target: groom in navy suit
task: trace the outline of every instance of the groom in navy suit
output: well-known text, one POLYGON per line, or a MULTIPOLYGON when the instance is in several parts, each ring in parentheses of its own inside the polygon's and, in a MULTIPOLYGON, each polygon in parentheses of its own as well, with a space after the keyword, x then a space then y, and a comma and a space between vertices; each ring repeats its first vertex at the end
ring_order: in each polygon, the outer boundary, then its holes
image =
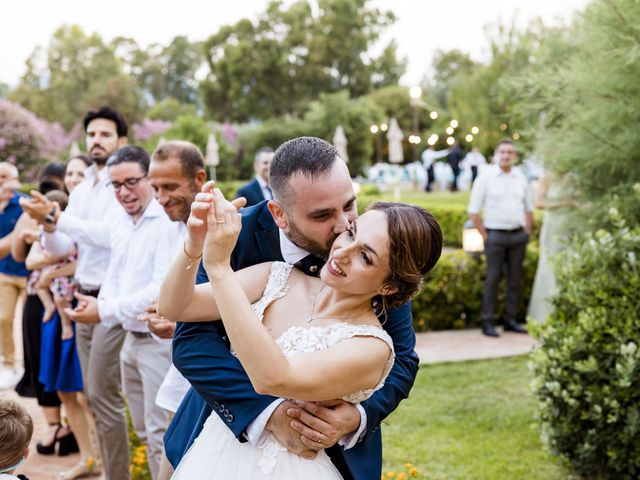
MULTIPOLYGON (((178 323, 173 342, 173 362, 192 385, 165 435, 165 445, 167 456, 175 468, 198 435, 211 412, 218 414, 239 441, 257 443, 266 429, 291 451, 307 458, 313 458, 317 451, 324 448, 345 479, 365 480, 380 478, 382 466, 382 443, 379 425, 410 392, 418 367, 410 303, 382 314, 381 323, 394 341, 395 364, 383 388, 375 392, 371 398, 357 406, 341 401, 318 404, 309 401, 299 405, 255 392, 240 362, 230 353, 222 322, 178 323)), ((231 260, 234 270, 263 262, 277 260, 292 263, 309 275, 318 275, 334 240, 357 216, 355 197, 347 167, 332 145, 314 137, 301 137, 285 143, 278 149, 271 165, 270 180, 275 199, 243 210, 243 227, 231 260)), ((207 281, 205 271, 201 268, 197 282, 207 281)))

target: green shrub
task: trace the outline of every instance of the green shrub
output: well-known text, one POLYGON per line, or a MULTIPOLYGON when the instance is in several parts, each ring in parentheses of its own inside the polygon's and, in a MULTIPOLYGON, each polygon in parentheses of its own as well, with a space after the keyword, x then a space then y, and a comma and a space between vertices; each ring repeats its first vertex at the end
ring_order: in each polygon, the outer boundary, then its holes
MULTIPOLYGON (((539 402, 539 413, 543 440, 553 452, 566 459, 576 473, 590 479, 640 479, 640 333, 638 313, 640 307, 640 228, 637 223, 628 223, 612 206, 608 226, 577 239, 570 250, 557 265, 559 291, 553 300, 555 310, 538 333, 544 345, 534 353, 531 366, 535 375, 534 390, 539 402)), ((636 209, 640 209, 640 184, 636 184, 636 209)))
POLYGON ((436 266, 426 279, 423 288, 413 301, 413 318, 416 331, 437 330, 468 327, 479 314, 482 300, 483 276, 483 264, 461 250, 445 252, 436 266))
MULTIPOLYGON (((427 276, 422 289, 413 300, 413 311, 414 327, 416 331, 454 329, 478 327, 481 323, 480 314, 486 266, 483 255, 477 259, 459 249, 444 251, 440 260, 432 272, 427 276)), ((530 242, 524 262, 521 294, 519 298, 519 318, 524 320, 530 296, 538 260, 538 242, 530 242)), ((498 295, 498 316, 502 315, 505 299, 505 289, 501 288, 498 295)))

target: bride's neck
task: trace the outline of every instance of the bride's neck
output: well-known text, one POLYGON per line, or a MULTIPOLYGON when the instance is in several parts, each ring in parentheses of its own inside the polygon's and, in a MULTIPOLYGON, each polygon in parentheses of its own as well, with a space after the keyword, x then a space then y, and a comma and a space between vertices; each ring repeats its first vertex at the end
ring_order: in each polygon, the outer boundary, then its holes
POLYGON ((314 298, 312 315, 320 317, 333 317, 337 318, 361 313, 365 313, 371 310, 372 295, 368 294, 354 294, 342 292, 322 284, 314 298))

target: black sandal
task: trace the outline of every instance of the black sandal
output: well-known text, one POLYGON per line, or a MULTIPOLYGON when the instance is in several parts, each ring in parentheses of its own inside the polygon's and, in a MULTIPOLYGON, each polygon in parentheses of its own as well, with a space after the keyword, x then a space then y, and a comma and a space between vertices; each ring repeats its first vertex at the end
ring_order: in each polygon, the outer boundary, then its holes
POLYGON ((52 455, 55 453, 56 445, 58 443, 58 456, 67 456, 67 455, 79 452, 79 447, 73 433, 70 429, 65 435, 59 436, 60 431, 65 427, 58 423, 54 423, 49 426, 57 426, 54 436, 53 442, 50 444, 44 444, 40 442, 37 443, 36 448, 39 454, 44 455, 52 455))
POLYGON ((43 444, 42 442, 38 442, 36 446, 37 452, 42 455, 51 455, 55 453, 55 447, 58 440, 58 434, 62 427, 62 425, 58 422, 49 424, 50 427, 56 426, 57 427, 54 434, 52 442, 49 444, 43 444))

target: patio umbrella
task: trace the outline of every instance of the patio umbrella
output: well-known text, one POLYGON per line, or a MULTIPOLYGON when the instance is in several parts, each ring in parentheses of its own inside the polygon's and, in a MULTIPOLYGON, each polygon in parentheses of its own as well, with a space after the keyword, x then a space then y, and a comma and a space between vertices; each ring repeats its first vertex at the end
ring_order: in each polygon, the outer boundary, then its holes
POLYGON ((404 136, 395 118, 391 118, 387 134, 389 161, 392 163, 402 163, 404 159, 402 143, 404 136))
POLYGON ((333 143, 337 150, 341 158, 346 162, 348 162, 348 157, 347 148, 348 142, 342 125, 337 125, 333 139, 333 143))

